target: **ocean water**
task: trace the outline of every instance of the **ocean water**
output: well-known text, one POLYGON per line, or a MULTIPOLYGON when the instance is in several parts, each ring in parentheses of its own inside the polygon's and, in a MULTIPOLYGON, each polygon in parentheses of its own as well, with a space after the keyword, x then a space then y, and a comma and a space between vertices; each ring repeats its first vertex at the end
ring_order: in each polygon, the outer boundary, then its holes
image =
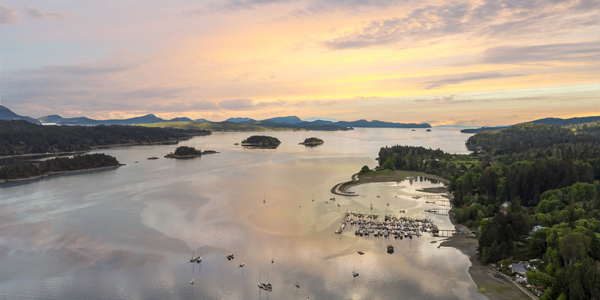
POLYGON ((345 211, 369 211, 372 202, 375 213, 399 215, 398 210, 406 210, 406 215, 430 217, 442 228, 452 229, 447 216, 425 215, 424 209, 437 207, 412 198, 417 189, 442 185, 422 178, 413 178, 399 182, 365 184, 352 189, 360 196, 348 197, 332 195, 329 189, 339 182, 346 181, 364 165, 375 167, 378 148, 388 145, 414 145, 437 148, 456 153, 467 153, 464 142, 469 136, 451 128, 435 128, 430 132, 420 129, 358 129, 347 132, 268 132, 263 134, 278 137, 283 143, 275 150, 247 149, 233 145, 256 133, 230 132, 195 138, 179 144, 220 151, 220 153, 187 160, 166 159, 161 157, 175 149, 175 145, 139 146, 104 149, 98 151, 117 157, 125 166, 112 170, 83 172, 0 186, 0 299, 307 299, 401 299, 484 299, 468 274, 469 258, 454 248, 439 248, 430 241, 441 240, 427 235, 409 240, 355 237, 352 227, 339 236, 334 233, 345 211), (297 145, 311 135, 322 138, 326 144, 316 147, 297 145), (261 291, 257 285, 261 281, 273 284, 273 292, 261 291), (193 253, 204 258, 200 264, 187 263, 193 253), (396 251, 391 255, 385 252, 388 244, 394 245, 396 251), (226 255, 235 253, 235 260, 227 260, 226 255), (160 160, 146 160, 155 155, 160 160), (367 253, 360 257, 358 249, 367 253), (361 275, 352 277, 353 270, 361 275))

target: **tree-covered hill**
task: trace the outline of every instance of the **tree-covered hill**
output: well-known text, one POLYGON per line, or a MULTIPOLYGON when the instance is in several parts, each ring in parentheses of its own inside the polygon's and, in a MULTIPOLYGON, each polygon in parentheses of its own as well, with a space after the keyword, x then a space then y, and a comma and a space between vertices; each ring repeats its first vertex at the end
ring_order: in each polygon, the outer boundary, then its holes
POLYGON ((0 120, 0 156, 42 153, 67 152, 89 150, 95 147, 115 145, 132 144, 175 143, 180 139, 184 139, 196 135, 208 135, 211 131, 149 128, 129 126, 47 126, 33 124, 26 121, 6 121, 0 120))
POLYGON ((467 141, 467 147, 472 151, 482 151, 493 156, 498 155, 508 155, 517 154, 521 156, 534 156, 539 155, 552 156, 559 152, 564 152, 563 155, 581 159, 588 158, 600 157, 600 127, 598 122, 594 123, 575 125, 568 127, 562 127, 550 125, 544 125, 529 123, 519 124, 502 130, 482 132, 470 137, 467 141))

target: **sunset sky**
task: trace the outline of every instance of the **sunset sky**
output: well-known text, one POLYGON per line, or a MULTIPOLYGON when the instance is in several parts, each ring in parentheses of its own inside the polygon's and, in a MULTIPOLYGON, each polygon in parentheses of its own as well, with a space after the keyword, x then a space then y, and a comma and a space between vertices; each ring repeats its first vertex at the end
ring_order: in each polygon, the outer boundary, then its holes
POLYGON ((395 122, 426 122, 437 125, 506 125, 546 117, 567 117, 600 115, 600 0, 494 0, 462 1, 394 0, 195 0, 146 1, 122 0, 87 1, 75 0, 4 0, 1 9, 1 103, 19 114, 35 117, 57 113, 63 117, 122 118, 152 113, 165 118, 185 116, 219 121, 231 117, 271 118, 276 116, 329 117, 343 120, 372 119, 395 122))

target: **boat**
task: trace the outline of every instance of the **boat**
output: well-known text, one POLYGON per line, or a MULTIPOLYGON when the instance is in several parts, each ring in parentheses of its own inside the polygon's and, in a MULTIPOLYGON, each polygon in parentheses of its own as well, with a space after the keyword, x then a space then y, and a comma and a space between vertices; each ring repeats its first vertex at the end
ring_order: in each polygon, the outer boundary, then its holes
POLYGON ((437 243, 437 241, 431 241, 431 243, 437 243))
POLYGON ((299 288, 300 288, 299 279, 298 281, 299 274, 298 272, 297 277, 297 282, 295 284, 296 287, 299 288))
POLYGON ((245 265, 245 263, 241 263, 243 264, 240 264, 238 268, 243 268, 245 265))
POLYGON ((194 284, 194 279, 191 279, 190 282, 190 284, 194 284))
POLYGON ((387 253, 392 254, 394 252, 394 248, 393 245, 389 244, 391 245, 387 245, 387 253))
POLYGON ((360 255, 364 255, 365 253, 361 251, 357 251, 358 254, 360 255))
POLYGON ((360 276, 359 275, 359 273, 358 273, 354 271, 352 272, 354 277, 360 276))
POLYGON ((226 257, 229 261, 230 260, 234 259, 234 254, 231 254, 226 257))
POLYGON ((234 143, 235 146, 236 144, 236 146, 240 144, 238 143, 234 143))
POLYGON ((433 131, 430 129, 425 130, 428 132, 429 132, 433 131))

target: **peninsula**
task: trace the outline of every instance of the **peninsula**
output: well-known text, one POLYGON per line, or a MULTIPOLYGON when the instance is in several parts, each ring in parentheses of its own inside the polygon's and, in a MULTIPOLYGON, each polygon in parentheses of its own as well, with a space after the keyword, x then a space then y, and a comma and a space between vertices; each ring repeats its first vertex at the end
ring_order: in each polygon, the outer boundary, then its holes
POLYGON ((0 140, 3 144, 0 148, 0 157, 12 157, 38 155, 50 155, 74 153, 91 150, 97 148, 104 148, 120 146, 167 144, 176 144, 180 141, 189 139, 195 136, 211 135, 211 131, 203 130, 188 130, 168 128, 149 128, 129 126, 49 126, 37 125, 24 120, 5 121, 0 119, 0 140))
POLYGON ((78 155, 71 157, 58 157, 39 162, 18 162, 7 165, 0 168, 0 183, 41 177, 74 172, 78 171, 99 169, 122 166, 115 157, 100 153, 95 154, 90 154, 78 155))

